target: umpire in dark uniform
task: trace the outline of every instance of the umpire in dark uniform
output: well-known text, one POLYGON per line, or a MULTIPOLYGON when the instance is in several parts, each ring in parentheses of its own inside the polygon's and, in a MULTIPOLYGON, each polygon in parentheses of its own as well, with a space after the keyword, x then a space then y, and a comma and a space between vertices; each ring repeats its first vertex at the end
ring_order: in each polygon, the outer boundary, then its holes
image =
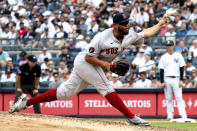
MULTIPOLYGON (((14 103, 17 102, 18 98, 23 92, 30 93, 31 97, 34 97, 38 95, 38 87, 40 79, 41 71, 41 67, 37 64, 37 60, 36 56, 32 55, 31 55, 27 57, 28 62, 20 66, 18 71, 17 73, 17 77, 16 84, 17 82, 16 94, 15 98, 14 103)), ((35 104, 34 106, 33 104, 34 111, 36 114, 40 114, 41 113, 40 108, 40 104, 35 104)))

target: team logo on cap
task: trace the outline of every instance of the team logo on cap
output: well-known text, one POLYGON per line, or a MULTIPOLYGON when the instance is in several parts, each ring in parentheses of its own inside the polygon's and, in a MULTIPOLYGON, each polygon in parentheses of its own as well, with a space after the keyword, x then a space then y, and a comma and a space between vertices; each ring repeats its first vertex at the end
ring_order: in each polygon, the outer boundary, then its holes
POLYGON ((90 53, 92 53, 96 50, 92 47, 90 47, 89 50, 90 53))
POLYGON ((124 14, 122 14, 124 19, 126 18, 126 15, 124 14))

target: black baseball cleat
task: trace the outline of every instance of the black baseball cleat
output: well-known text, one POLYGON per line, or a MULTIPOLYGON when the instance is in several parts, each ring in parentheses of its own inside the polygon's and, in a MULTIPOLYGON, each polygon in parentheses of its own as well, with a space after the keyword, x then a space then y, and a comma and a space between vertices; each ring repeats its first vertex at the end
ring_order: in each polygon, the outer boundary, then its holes
POLYGON ((146 121, 135 115, 133 119, 127 119, 126 122, 127 125, 137 125, 150 126, 150 122, 146 121))

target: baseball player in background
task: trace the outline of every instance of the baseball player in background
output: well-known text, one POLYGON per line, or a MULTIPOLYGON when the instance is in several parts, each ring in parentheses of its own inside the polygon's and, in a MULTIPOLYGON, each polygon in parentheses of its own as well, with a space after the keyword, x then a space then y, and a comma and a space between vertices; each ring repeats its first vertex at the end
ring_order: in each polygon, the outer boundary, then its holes
POLYGON ((170 40, 169 39, 166 43, 167 51, 161 58, 159 62, 160 73, 160 77, 161 85, 164 89, 165 97, 166 97, 167 111, 167 119, 173 119, 174 115, 173 102, 173 92, 175 96, 177 102, 178 108, 179 113, 182 118, 187 118, 186 112, 185 109, 185 104, 182 98, 182 92, 183 78, 185 62, 183 57, 180 53, 176 52, 174 52, 174 42, 170 40))
POLYGON ((27 96, 24 93, 17 102, 10 108, 9 112, 12 113, 19 110, 24 109, 31 105, 43 102, 47 102, 52 101, 59 99, 64 100, 69 98, 73 96, 78 93, 85 88, 90 84, 94 86, 100 94, 104 96, 108 101, 111 105, 121 112, 128 118, 126 121, 127 124, 144 125, 150 125, 150 123, 142 119, 131 112, 128 109, 110 84, 109 80, 107 78, 104 73, 103 68, 110 70, 112 60, 114 60, 123 50, 131 45, 137 45, 139 46, 145 41, 143 40, 152 36, 158 32, 161 28, 166 26, 169 22, 169 19, 167 17, 163 17, 159 22, 159 23, 154 26, 144 30, 138 34, 132 31, 129 31, 130 26, 128 17, 123 13, 116 13, 113 17, 113 28, 109 28, 102 32, 97 34, 93 39, 87 46, 85 51, 79 53, 76 57, 74 63, 74 67, 72 72, 68 80, 64 82, 56 89, 48 90, 47 92, 43 93, 37 97, 32 98, 28 100, 27 96))

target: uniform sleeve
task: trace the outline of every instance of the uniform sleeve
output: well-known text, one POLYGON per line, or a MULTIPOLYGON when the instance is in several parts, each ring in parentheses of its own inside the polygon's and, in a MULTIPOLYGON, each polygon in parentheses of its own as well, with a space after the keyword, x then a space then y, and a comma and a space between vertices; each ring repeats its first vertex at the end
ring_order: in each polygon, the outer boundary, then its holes
POLYGON ((124 38, 123 44, 126 45, 134 45, 139 46, 144 43, 144 38, 142 34, 134 32, 135 31, 129 31, 129 34, 125 36, 127 37, 124 38))
POLYGON ((36 76, 36 77, 40 77, 41 75, 41 67, 38 65, 36 76))
POLYGON ((164 60, 163 55, 159 61, 158 69, 159 68, 160 69, 164 69, 164 65, 163 58, 164 60))
POLYGON ((180 53, 180 64, 179 62, 180 65, 178 66, 182 67, 186 65, 185 62, 185 61, 182 55, 180 53))
POLYGON ((23 71, 24 66, 22 65, 21 67, 20 65, 17 71, 17 75, 21 76, 23 71))
POLYGON ((86 49, 87 54, 90 56, 98 56, 101 50, 100 43, 101 39, 100 41, 100 36, 101 35, 97 34, 88 45, 86 49))

